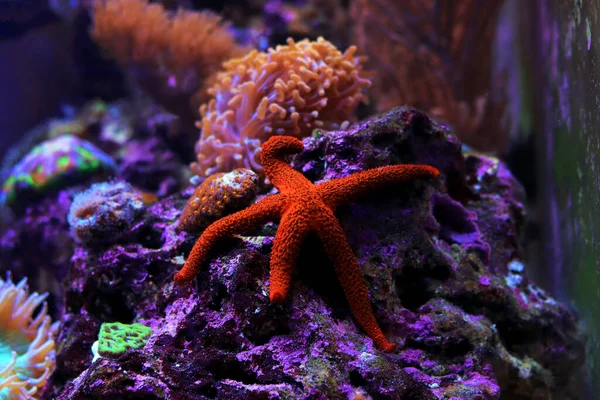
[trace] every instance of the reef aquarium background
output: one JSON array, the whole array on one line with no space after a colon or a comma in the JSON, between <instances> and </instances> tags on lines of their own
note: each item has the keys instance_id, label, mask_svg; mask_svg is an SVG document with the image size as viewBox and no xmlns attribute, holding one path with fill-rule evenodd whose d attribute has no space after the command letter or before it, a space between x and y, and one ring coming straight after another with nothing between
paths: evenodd
<instances>
[{"instance_id":1,"label":"reef aquarium background","mask_svg":"<svg viewBox=\"0 0 600 400\"><path fill-rule=\"evenodd\" d=\"M445 399L600 399L600 256L599 106L600 2L595 0L87 0L0 0L0 399L230 399Z\"/></svg>"}]
</instances>

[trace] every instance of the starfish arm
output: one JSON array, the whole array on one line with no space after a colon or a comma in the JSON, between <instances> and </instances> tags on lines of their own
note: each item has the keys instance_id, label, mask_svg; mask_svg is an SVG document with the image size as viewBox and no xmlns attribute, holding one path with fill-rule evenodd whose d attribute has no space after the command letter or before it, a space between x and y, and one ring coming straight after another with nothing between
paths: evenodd
<instances>
[{"instance_id":1,"label":"starfish arm","mask_svg":"<svg viewBox=\"0 0 600 400\"><path fill-rule=\"evenodd\" d=\"M280 216L282 195L273 195L266 198L239 212L232 214L217 221L210 225L201 235L193 247L183 267L174 277L176 283L181 284L189 282L196 276L205 260L211 248L219 239L251 231L261 226L270 221L275 220Z\"/></svg>"},{"instance_id":2,"label":"starfish arm","mask_svg":"<svg viewBox=\"0 0 600 400\"><path fill-rule=\"evenodd\" d=\"M301 245L303 240L306 236L310 229L309 221L300 207L294 207L286 212L282 217L278 230L276 234L272 251L270 265L270 300L275 303L282 303L287 296L289 290L291 278L294 266L300 251Z\"/></svg>"},{"instance_id":3,"label":"starfish arm","mask_svg":"<svg viewBox=\"0 0 600 400\"><path fill-rule=\"evenodd\" d=\"M364 171L342 178L322 183L316 186L319 194L323 200L330 208L334 209L343 204L349 202L356 200L365 195L374 191L392 184L427 178L439 178L440 172L435 168L430 166L424 165L403 164L376 168Z\"/></svg>"},{"instance_id":4,"label":"starfish arm","mask_svg":"<svg viewBox=\"0 0 600 400\"><path fill-rule=\"evenodd\" d=\"M373 314L369 297L362 273L354 255L347 241L344 233L332 211L320 216L317 231L326 251L334 264L335 271L340 281L354 317L358 323L372 340L376 346L386 352L392 352L396 346L387 341Z\"/></svg>"},{"instance_id":5,"label":"starfish arm","mask_svg":"<svg viewBox=\"0 0 600 400\"><path fill-rule=\"evenodd\" d=\"M295 170L284 160L285 156L298 153L302 151L304 147L303 142L295 137L278 135L270 138L263 145L261 151L261 163L267 176L273 185L282 193L294 191L300 186L307 187L311 187L312 183L299 172Z\"/></svg>"}]
</instances>

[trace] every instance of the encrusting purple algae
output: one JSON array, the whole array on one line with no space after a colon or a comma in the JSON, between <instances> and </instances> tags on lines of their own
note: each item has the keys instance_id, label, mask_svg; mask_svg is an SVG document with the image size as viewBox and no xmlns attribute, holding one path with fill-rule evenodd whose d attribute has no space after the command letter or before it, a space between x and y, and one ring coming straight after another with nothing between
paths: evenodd
<instances>
[{"instance_id":1,"label":"encrusting purple algae","mask_svg":"<svg viewBox=\"0 0 600 400\"><path fill-rule=\"evenodd\" d=\"M70 237L66 216L79 186L66 188L40 202L31 204L23 216L16 217L1 230L0 255L10 260L15 274L27 274L33 262L43 267L48 280L64 284L45 283L61 307L54 315L62 321L56 339L56 369L44 391L44 397L62 399L128 397L193 399L216 398L388 398L459 399L551 395L571 381L581 362L585 343L575 315L526 278L519 239L524 225L523 190L499 160L461 151L460 144L449 130L415 109L403 107L375 116L345 131L320 132L304 140L305 150L294 158L292 166L316 183L346 176L369 168L400 163L435 165L444 176L440 182L417 182L396 187L341 208L336 213L364 274L375 315L389 340L399 347L392 355L378 351L353 320L340 286L320 242L309 237L302 249L288 300L282 305L272 305L268 297L269 258L276 229L272 224L219 245L193 285L177 286L172 280L197 236L176 229L189 189L184 188L144 206L132 234L90 247ZM92 363L92 348L102 322L140 323L153 329L145 347L127 352L117 359L101 358ZM35 237L39 247L37 253L21 251Z\"/></svg>"}]
</instances>

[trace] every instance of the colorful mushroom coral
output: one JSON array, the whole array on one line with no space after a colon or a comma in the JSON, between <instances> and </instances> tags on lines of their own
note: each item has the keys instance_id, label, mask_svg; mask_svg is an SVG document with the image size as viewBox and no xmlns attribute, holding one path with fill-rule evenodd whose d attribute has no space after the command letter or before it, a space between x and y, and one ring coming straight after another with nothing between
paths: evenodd
<instances>
[{"instance_id":1,"label":"colorful mushroom coral","mask_svg":"<svg viewBox=\"0 0 600 400\"><path fill-rule=\"evenodd\" d=\"M357 47L351 46L343 53L322 37L315 41L304 40L297 43L288 38L288 44L265 52L252 51L243 58L234 59L224 63L224 71L217 75L216 82L207 92L213 98L200 109L203 118L199 126L201 130L200 138L196 145L197 161L191 165L194 174L205 177L217 172L226 172L244 166L262 175L262 169L258 155L261 145L272 135L288 135L300 138L309 136L314 128L332 129L352 119L352 114L359 103L366 99L364 89L370 86L369 74L361 68L366 58L356 56Z\"/></svg>"},{"instance_id":2,"label":"colorful mushroom coral","mask_svg":"<svg viewBox=\"0 0 600 400\"><path fill-rule=\"evenodd\" d=\"M45 385L47 379L54 369L55 363L55 344L53 338L57 325L53 325L47 313L47 305L45 301L47 294L29 293L25 278L15 285L8 274L6 281L0 278L0 399L32 399L38 390ZM40 307L39 311L34 313Z\"/></svg>"},{"instance_id":3,"label":"colorful mushroom coral","mask_svg":"<svg viewBox=\"0 0 600 400\"><path fill-rule=\"evenodd\" d=\"M18 208L33 197L41 195L49 191L82 182L93 176L108 176L117 168L111 157L89 142L68 134L41 143L35 147L12 168L0 191L0 205L3 199L7 205Z\"/></svg>"}]
</instances>

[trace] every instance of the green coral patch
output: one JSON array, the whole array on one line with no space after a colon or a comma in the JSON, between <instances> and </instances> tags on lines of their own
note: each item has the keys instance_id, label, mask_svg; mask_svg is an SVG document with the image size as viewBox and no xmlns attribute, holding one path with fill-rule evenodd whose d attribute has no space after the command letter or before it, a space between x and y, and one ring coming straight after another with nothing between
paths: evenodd
<instances>
[{"instance_id":1,"label":"green coral patch","mask_svg":"<svg viewBox=\"0 0 600 400\"><path fill-rule=\"evenodd\" d=\"M152 332L152 329L144 325L138 323L130 324L124 324L117 322L112 323L102 323L98 337L98 354L103 357L116 357L120 356L130 349L139 349L145 346Z\"/></svg>"}]
</instances>

